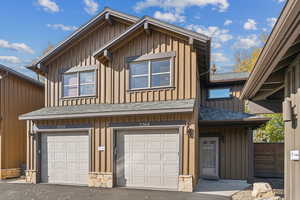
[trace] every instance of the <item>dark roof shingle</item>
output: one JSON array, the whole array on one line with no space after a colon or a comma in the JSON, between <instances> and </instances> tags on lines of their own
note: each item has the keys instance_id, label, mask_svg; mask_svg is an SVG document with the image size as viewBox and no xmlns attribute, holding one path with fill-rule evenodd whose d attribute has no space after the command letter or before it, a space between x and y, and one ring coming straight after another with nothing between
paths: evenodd
<instances>
[{"instance_id":1,"label":"dark roof shingle","mask_svg":"<svg viewBox=\"0 0 300 200\"><path fill-rule=\"evenodd\" d=\"M94 104L84 105L70 106L52 107L48 107L25 114L18 117L22 120L35 119L59 119L70 118L89 117L108 116L121 115L125 115L159 113L167 113L188 112L192 112L194 108L195 101L193 98L188 100L164 101L138 103L114 104Z\"/></svg>"}]
</instances>

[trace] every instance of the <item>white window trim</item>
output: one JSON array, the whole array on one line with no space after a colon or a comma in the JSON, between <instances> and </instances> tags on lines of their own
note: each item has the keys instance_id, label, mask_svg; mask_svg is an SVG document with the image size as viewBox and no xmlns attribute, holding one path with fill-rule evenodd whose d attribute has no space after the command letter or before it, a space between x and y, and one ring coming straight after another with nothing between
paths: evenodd
<instances>
[{"instance_id":1,"label":"white window trim","mask_svg":"<svg viewBox=\"0 0 300 200\"><path fill-rule=\"evenodd\" d=\"M95 97L97 94L97 84L96 86L97 81L96 76L97 78L97 71L94 69L90 69L88 70L84 70L72 71L68 71L62 74L61 91L61 95L60 95L62 99L74 98L91 97ZM80 84L80 73L84 73L85 72L93 72L94 74L94 83L84 83ZM95 85L95 90L94 94L80 95L80 86L82 86L83 85ZM73 85L64 85L64 76L69 74L77 74L77 83L76 85L72 84ZM64 90L65 86L69 87L74 86L78 87L77 88L77 95L73 96L64 96Z\"/></svg>"},{"instance_id":2,"label":"white window trim","mask_svg":"<svg viewBox=\"0 0 300 200\"><path fill-rule=\"evenodd\" d=\"M174 60L173 57L163 57L165 58L153 59L146 60L140 61L133 61L129 63L128 62L129 68L129 75L128 79L129 79L128 89L129 91L144 90L160 89L164 88L168 88L173 87L173 65ZM151 85L152 81L152 76L158 75L162 75L160 74L169 74L170 78L170 82L169 85L160 86L156 86L152 87ZM165 72L151 73L152 66L152 62L159 61L165 61L168 60L170 65L169 72ZM144 63L142 62L147 62L148 68L148 74L131 75L131 69L130 65L133 63ZM135 78L136 77L147 77L148 79L148 87L134 88L131 87L131 78Z\"/></svg>"}]
</instances>

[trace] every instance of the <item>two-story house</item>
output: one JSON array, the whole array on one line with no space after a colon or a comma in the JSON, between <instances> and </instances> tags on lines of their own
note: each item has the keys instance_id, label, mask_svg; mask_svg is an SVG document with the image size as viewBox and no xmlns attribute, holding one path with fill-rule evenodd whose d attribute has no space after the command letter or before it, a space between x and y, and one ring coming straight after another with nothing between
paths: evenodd
<instances>
[{"instance_id":1,"label":"two-story house","mask_svg":"<svg viewBox=\"0 0 300 200\"><path fill-rule=\"evenodd\" d=\"M233 112L243 110L238 104L231 114L221 109L211 111L210 104L217 104L204 93L207 86L216 87L218 81L212 83L209 79L210 51L210 38L206 36L148 17L138 18L106 8L98 15L79 29L29 68L46 77L45 108L20 116L20 119L28 121L27 168L26 181L34 183L41 182L48 183L88 185L94 187L112 187L159 188L183 191L193 191L200 176L210 178L228 178L247 179L247 138L243 128L239 128L241 124L258 124L264 122L264 119L250 119L251 116ZM233 118L214 118L210 118L213 111L228 114ZM222 128L210 134L209 130L218 126ZM209 89L210 95L219 95L214 91ZM218 101L220 105L227 100ZM214 147L220 142L220 147ZM221 171L226 166L226 172ZM230 90L230 97L234 90ZM238 153L240 157L233 157ZM230 126L229 130L223 127ZM230 120L235 122L230 125ZM241 173L239 167L243 167ZM237 169L236 173L231 169Z\"/></svg>"}]
</instances>

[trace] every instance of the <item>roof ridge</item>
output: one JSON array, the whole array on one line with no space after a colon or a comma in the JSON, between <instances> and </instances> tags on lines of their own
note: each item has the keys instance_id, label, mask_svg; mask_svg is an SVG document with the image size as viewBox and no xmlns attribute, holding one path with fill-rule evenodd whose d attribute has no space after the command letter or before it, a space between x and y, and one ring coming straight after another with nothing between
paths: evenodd
<instances>
[{"instance_id":1,"label":"roof ridge","mask_svg":"<svg viewBox=\"0 0 300 200\"><path fill-rule=\"evenodd\" d=\"M130 20L136 23L140 18L135 16L129 15L123 12L118 11L110 8L111 7L105 7L103 10L89 20L85 23L79 26L80 27L66 37L65 39L60 42L51 50L44 55L38 58L34 63L27 67L33 66L44 61L45 60L50 56L61 48L68 42L70 41L79 34L91 26L95 23L108 12L109 12L112 14L117 15L118 14L128 18L127 20L130 21Z\"/></svg>"}]
</instances>

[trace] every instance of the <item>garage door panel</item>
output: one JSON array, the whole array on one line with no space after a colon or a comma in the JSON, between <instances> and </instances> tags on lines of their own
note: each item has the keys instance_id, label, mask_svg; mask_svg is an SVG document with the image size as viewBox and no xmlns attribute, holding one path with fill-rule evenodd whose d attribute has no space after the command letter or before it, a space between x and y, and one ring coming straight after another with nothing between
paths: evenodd
<instances>
[{"instance_id":1,"label":"garage door panel","mask_svg":"<svg viewBox=\"0 0 300 200\"><path fill-rule=\"evenodd\" d=\"M119 131L117 137L117 159L116 163L117 165L116 169L117 175L117 184L121 186L134 187L168 188L173 189L177 189L179 170L179 136L176 130L168 131L162 131L164 130L156 131L152 130L152 131L143 130L141 131Z\"/></svg>"},{"instance_id":2,"label":"garage door panel","mask_svg":"<svg viewBox=\"0 0 300 200\"><path fill-rule=\"evenodd\" d=\"M156 162L154 161L160 162L162 160L162 156L160 152L154 152L156 153L152 152L149 152L148 155L148 160L152 162Z\"/></svg>"},{"instance_id":3,"label":"garage door panel","mask_svg":"<svg viewBox=\"0 0 300 200\"><path fill-rule=\"evenodd\" d=\"M89 153L89 143L88 134L82 133L52 133L46 134L42 134L42 154L41 167L42 177L41 175L42 182L61 184L87 184L88 179Z\"/></svg>"}]
</instances>

